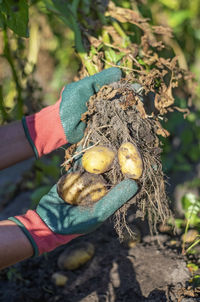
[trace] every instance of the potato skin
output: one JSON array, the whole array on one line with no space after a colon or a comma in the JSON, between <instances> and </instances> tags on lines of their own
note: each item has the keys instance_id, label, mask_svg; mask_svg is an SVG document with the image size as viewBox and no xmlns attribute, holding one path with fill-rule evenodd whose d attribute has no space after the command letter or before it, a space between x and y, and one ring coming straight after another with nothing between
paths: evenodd
<instances>
[{"instance_id":1,"label":"potato skin","mask_svg":"<svg viewBox=\"0 0 200 302\"><path fill-rule=\"evenodd\" d=\"M66 276L61 273L57 272L52 275L52 280L56 286L65 286L65 284L66 284L68 280L67 276Z\"/></svg>"},{"instance_id":2,"label":"potato skin","mask_svg":"<svg viewBox=\"0 0 200 302\"><path fill-rule=\"evenodd\" d=\"M84 173L78 172L73 172L63 176L59 181L57 185L57 190L60 197L66 202L73 205L85 205L96 202L101 199L105 194L106 196L107 190L105 184L102 177L98 175L93 175L89 173L85 172Z\"/></svg>"},{"instance_id":3,"label":"potato skin","mask_svg":"<svg viewBox=\"0 0 200 302\"><path fill-rule=\"evenodd\" d=\"M97 174L101 174L109 170L110 169L112 164L115 157L115 152L110 148L103 146L94 146L94 147L90 149L85 152L82 158L82 165L85 170L90 173Z\"/></svg>"},{"instance_id":4,"label":"potato skin","mask_svg":"<svg viewBox=\"0 0 200 302\"><path fill-rule=\"evenodd\" d=\"M86 243L79 243L75 244L68 248L59 256L58 261L58 267L63 270L75 270L77 269L89 261L93 256L95 252L95 248L93 244L88 242L84 242Z\"/></svg>"},{"instance_id":5,"label":"potato skin","mask_svg":"<svg viewBox=\"0 0 200 302\"><path fill-rule=\"evenodd\" d=\"M141 156L136 146L129 142L126 142L121 145L118 151L118 159L121 170L124 176L135 180L139 179L142 175L143 169L143 164Z\"/></svg>"}]
</instances>

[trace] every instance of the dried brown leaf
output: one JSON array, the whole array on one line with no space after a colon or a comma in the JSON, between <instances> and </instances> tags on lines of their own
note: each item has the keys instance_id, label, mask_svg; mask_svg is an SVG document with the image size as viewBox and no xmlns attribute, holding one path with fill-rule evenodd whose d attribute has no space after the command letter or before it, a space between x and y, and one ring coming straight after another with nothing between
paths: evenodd
<instances>
[{"instance_id":1,"label":"dried brown leaf","mask_svg":"<svg viewBox=\"0 0 200 302\"><path fill-rule=\"evenodd\" d=\"M141 113L140 114L143 119L147 118L147 115L145 111L144 106L141 100L138 98L136 108L137 106L137 110Z\"/></svg>"},{"instance_id":2,"label":"dried brown leaf","mask_svg":"<svg viewBox=\"0 0 200 302\"><path fill-rule=\"evenodd\" d=\"M167 36L169 38L173 38L172 29L170 27L158 26L152 26L153 32L156 34L165 35L165 37Z\"/></svg>"},{"instance_id":3,"label":"dried brown leaf","mask_svg":"<svg viewBox=\"0 0 200 302\"><path fill-rule=\"evenodd\" d=\"M166 138L166 136L167 138L170 134L167 130L162 127L159 121L156 121L157 130L156 131L157 135L160 135Z\"/></svg>"},{"instance_id":4,"label":"dried brown leaf","mask_svg":"<svg viewBox=\"0 0 200 302\"><path fill-rule=\"evenodd\" d=\"M127 22L138 25L138 27L141 27L141 24L145 23L150 19L140 17L140 15L136 12L130 9L129 9L118 7L111 1L110 0L108 7L108 11L109 15L117 20L122 23L126 23Z\"/></svg>"}]
</instances>

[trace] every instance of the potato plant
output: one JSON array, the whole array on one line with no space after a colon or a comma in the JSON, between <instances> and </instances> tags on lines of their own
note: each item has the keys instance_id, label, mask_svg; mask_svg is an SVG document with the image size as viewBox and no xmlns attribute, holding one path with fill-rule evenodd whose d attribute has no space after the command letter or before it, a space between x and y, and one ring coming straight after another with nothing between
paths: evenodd
<instances>
[{"instance_id":1,"label":"potato plant","mask_svg":"<svg viewBox=\"0 0 200 302\"><path fill-rule=\"evenodd\" d=\"M148 214L149 225L155 230L159 221L165 222L171 215L165 190L165 177L163 173L160 156L162 149L160 137L167 137L171 134L162 126L167 114L175 110L183 112L186 116L189 112L188 108L183 109L174 105L174 98L173 91L183 84L187 96L191 95L189 88L192 77L190 73L185 71L178 66L177 56L166 56L165 50L164 37L172 37L171 29L161 26L151 26L148 18L144 18L130 7L125 9L118 1L110 1L106 3L102 1L97 1L94 8L89 3L85 11L85 1L72 1L67 3L68 11L64 10L65 6L62 1L54 1L54 7L67 25L69 21L69 13L71 22L70 27L74 31L76 52L81 62L81 68L77 80L112 66L121 68L124 74L123 80L110 86L104 86L88 103L88 111L82 116L82 120L88 124L81 144L86 151L91 145L112 149L118 155L110 169L101 171L108 190L125 178L130 177L137 179L140 189L139 194L123 206L116 214L116 229L120 237L124 237L121 231L125 228L131 233L125 218L129 207L134 204L140 209L139 213ZM137 157L137 161L130 162L131 156L121 151L121 145L135 146ZM66 151L66 171L73 163L76 152L72 148ZM97 166L88 171L94 173L94 169L99 169L97 161L93 160ZM122 164L127 155L129 161L127 165ZM127 171L125 167L132 170Z\"/></svg>"},{"instance_id":2,"label":"potato plant","mask_svg":"<svg viewBox=\"0 0 200 302\"><path fill-rule=\"evenodd\" d=\"M94 1L76 0L67 1L57 0L43 0L42 3L62 21L64 25L73 31L75 50L80 62L80 69L75 79L77 80L113 66L120 68L123 72L123 79L119 82L109 86L105 86L94 96L88 102L88 110L82 117L82 121L88 124L81 144L83 152L83 170L76 171L78 189L73 183L68 189L68 177L65 178L67 184L62 193L63 198L67 195L67 199L73 201L82 199L81 195L89 197L90 193L83 190L84 177L93 178L94 170L100 171L102 180L108 191L127 176L136 179L140 188L139 194L124 205L116 214L116 228L121 238L123 228L127 228L131 234L131 230L127 226L125 217L130 206L134 204L138 207L139 217L148 214L149 225L155 230L158 222L167 220L170 215L168 201L165 190L165 178L160 157L162 151L161 136L165 138L171 134L165 129L164 122L169 112L180 111L186 116L189 112L188 108L180 108L174 104L174 91L180 89L188 98L192 96L192 91L191 87L192 75L179 66L178 58L166 49L165 40L174 38L171 29L163 26L152 26L150 20L144 17L135 9L132 2L125 6L123 1L104 1L98 0ZM1 8L0 24L3 28L8 27L23 36L27 36L27 6L22 0L16 5L14 0L7 1L3 0L0 4ZM88 171L87 149L92 145L112 151L103 158L105 166L101 172L103 166L95 160L95 164L91 160ZM76 153L75 146L66 151L67 160L63 163L67 171L73 164ZM134 155L121 146L134 146L134 151L138 159L133 161ZM10 23L9 15L15 17L15 24ZM112 152L119 155L112 162ZM92 186L102 182L91 180ZM101 187L96 190L103 190L103 183ZM128 160L128 164L124 164L124 160ZM17 9L17 14L13 14ZM86 186L90 185L90 180Z\"/></svg>"}]
</instances>

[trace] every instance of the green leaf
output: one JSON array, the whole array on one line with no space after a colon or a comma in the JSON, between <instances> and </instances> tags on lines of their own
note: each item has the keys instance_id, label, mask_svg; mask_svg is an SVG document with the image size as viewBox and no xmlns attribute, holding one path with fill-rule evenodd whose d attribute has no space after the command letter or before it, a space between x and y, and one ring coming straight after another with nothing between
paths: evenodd
<instances>
[{"instance_id":1,"label":"green leaf","mask_svg":"<svg viewBox=\"0 0 200 302\"><path fill-rule=\"evenodd\" d=\"M197 265L193 263L188 263L187 266L189 268L193 270L191 271L198 271L199 268L198 265Z\"/></svg>"},{"instance_id":2,"label":"green leaf","mask_svg":"<svg viewBox=\"0 0 200 302\"><path fill-rule=\"evenodd\" d=\"M179 171L188 172L192 170L192 166L188 163L179 163L178 165L173 167L174 172L175 171Z\"/></svg>"},{"instance_id":3,"label":"green leaf","mask_svg":"<svg viewBox=\"0 0 200 302\"><path fill-rule=\"evenodd\" d=\"M5 19L3 14L2 14L0 10L0 27L3 28L4 28L5 23ZM0 7L1 9L1 5L0 3Z\"/></svg>"},{"instance_id":4,"label":"green leaf","mask_svg":"<svg viewBox=\"0 0 200 302\"><path fill-rule=\"evenodd\" d=\"M200 217L198 217L198 216L200 212L200 201L195 195L191 193L188 193L184 195L182 199L182 205L185 213L185 217L186 217L190 225L194 226L198 226L200 223Z\"/></svg>"},{"instance_id":5,"label":"green leaf","mask_svg":"<svg viewBox=\"0 0 200 302\"><path fill-rule=\"evenodd\" d=\"M115 64L117 64L120 59L126 54L122 53L117 53L112 49L111 48L107 50L106 49L105 54L107 61L111 62Z\"/></svg>"},{"instance_id":6,"label":"green leaf","mask_svg":"<svg viewBox=\"0 0 200 302\"><path fill-rule=\"evenodd\" d=\"M179 11L171 12L169 20L169 23L172 28L176 28L181 25L183 24L183 22L191 18L192 16L192 15L191 11L187 10L181 10Z\"/></svg>"},{"instance_id":7,"label":"green leaf","mask_svg":"<svg viewBox=\"0 0 200 302\"><path fill-rule=\"evenodd\" d=\"M192 161L197 162L199 160L200 156L200 147L197 143L196 145L192 145L189 152L188 151L188 155Z\"/></svg>"},{"instance_id":8,"label":"green leaf","mask_svg":"<svg viewBox=\"0 0 200 302\"><path fill-rule=\"evenodd\" d=\"M82 0L82 9L87 16L90 12L90 8L91 2L90 0Z\"/></svg>"},{"instance_id":9,"label":"green leaf","mask_svg":"<svg viewBox=\"0 0 200 302\"><path fill-rule=\"evenodd\" d=\"M195 287L199 287L200 285L200 275L195 275L192 280L192 282Z\"/></svg>"},{"instance_id":10,"label":"green leaf","mask_svg":"<svg viewBox=\"0 0 200 302\"><path fill-rule=\"evenodd\" d=\"M188 211L188 207L189 208L191 204L195 204L196 202L197 197L193 194L192 193L188 193L184 195L181 201L182 203L183 208L185 212Z\"/></svg>"},{"instance_id":11,"label":"green leaf","mask_svg":"<svg viewBox=\"0 0 200 302\"><path fill-rule=\"evenodd\" d=\"M178 229L181 229L182 228L184 224L184 220L182 219L178 219L178 218L174 220L175 224Z\"/></svg>"},{"instance_id":12,"label":"green leaf","mask_svg":"<svg viewBox=\"0 0 200 302\"><path fill-rule=\"evenodd\" d=\"M53 3L55 7L59 12L65 19L65 20L70 26L71 15L72 17L73 13L72 6L64 0L52 0Z\"/></svg>"},{"instance_id":13,"label":"green leaf","mask_svg":"<svg viewBox=\"0 0 200 302\"><path fill-rule=\"evenodd\" d=\"M1 12L4 16L6 25L11 29L17 34L20 36L24 37L28 37L28 4L26 0L17 0L19 1L11 0L3 0L0 4L0 8Z\"/></svg>"}]
</instances>

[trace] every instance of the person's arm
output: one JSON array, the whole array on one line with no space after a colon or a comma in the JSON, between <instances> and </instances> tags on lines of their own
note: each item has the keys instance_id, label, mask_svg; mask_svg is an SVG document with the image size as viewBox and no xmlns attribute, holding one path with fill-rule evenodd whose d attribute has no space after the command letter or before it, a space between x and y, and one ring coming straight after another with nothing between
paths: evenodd
<instances>
[{"instance_id":1,"label":"person's arm","mask_svg":"<svg viewBox=\"0 0 200 302\"><path fill-rule=\"evenodd\" d=\"M16 263L32 256L33 254L33 249L31 244L20 228L12 221L6 220L4 221L0 221L0 269L2 269Z\"/></svg>"},{"instance_id":2,"label":"person's arm","mask_svg":"<svg viewBox=\"0 0 200 302\"><path fill-rule=\"evenodd\" d=\"M0 162L0 170L1 170L19 162L34 156L34 153L25 135L23 127L21 121L17 121L4 126L0 126L0 153L1 157Z\"/></svg>"}]
</instances>

